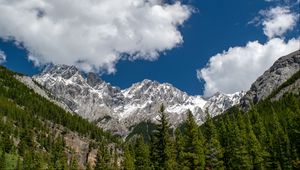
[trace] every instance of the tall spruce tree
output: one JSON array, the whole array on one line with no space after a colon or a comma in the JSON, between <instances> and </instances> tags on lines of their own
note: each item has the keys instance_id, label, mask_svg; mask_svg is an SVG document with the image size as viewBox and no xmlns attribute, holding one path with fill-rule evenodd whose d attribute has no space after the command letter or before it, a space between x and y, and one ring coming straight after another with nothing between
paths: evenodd
<instances>
[{"instance_id":1,"label":"tall spruce tree","mask_svg":"<svg viewBox=\"0 0 300 170\"><path fill-rule=\"evenodd\" d=\"M128 144L126 147L125 145L124 156L124 160L123 164L124 170L134 170L135 168L134 161L134 157L132 151L130 150Z\"/></svg>"},{"instance_id":2,"label":"tall spruce tree","mask_svg":"<svg viewBox=\"0 0 300 170\"><path fill-rule=\"evenodd\" d=\"M212 119L211 118L208 112L206 114L205 133L205 149L206 147L205 154L205 164L206 169L220 169L218 170L224 169L223 160L223 150L220 144L217 130Z\"/></svg>"},{"instance_id":3,"label":"tall spruce tree","mask_svg":"<svg viewBox=\"0 0 300 170\"><path fill-rule=\"evenodd\" d=\"M250 169L251 165L250 156L249 158L248 150L245 139L246 139L246 132L244 129L240 130L238 125L236 121L234 120L230 123L228 123L228 144L226 148L226 156L228 160L226 169ZM242 127L244 126L243 124Z\"/></svg>"},{"instance_id":4,"label":"tall spruce tree","mask_svg":"<svg viewBox=\"0 0 300 170\"><path fill-rule=\"evenodd\" d=\"M152 165L154 169L172 169L171 164L172 160L171 155L170 139L169 134L169 124L168 122L166 113L163 111L165 110L164 105L161 105L161 107L159 113L158 126L157 124L152 138L151 151L151 159Z\"/></svg>"},{"instance_id":5,"label":"tall spruce tree","mask_svg":"<svg viewBox=\"0 0 300 170\"><path fill-rule=\"evenodd\" d=\"M256 135L257 138L262 146L266 146L267 144L267 135L264 123L261 117L256 108L253 108L249 113L250 117L251 115L251 120L250 120L253 125L253 131ZM264 149L266 149L265 147Z\"/></svg>"},{"instance_id":6,"label":"tall spruce tree","mask_svg":"<svg viewBox=\"0 0 300 170\"><path fill-rule=\"evenodd\" d=\"M248 139L247 141L248 146L248 150L251 161L251 169L255 169L257 170L264 169L265 164L264 163L264 158L266 158L267 154L266 152L261 145L256 136L254 132L251 124L249 119L248 118L247 125L247 135Z\"/></svg>"},{"instance_id":7,"label":"tall spruce tree","mask_svg":"<svg viewBox=\"0 0 300 170\"><path fill-rule=\"evenodd\" d=\"M290 142L287 134L284 130L282 126L279 121L277 113L272 109L272 123L270 123L271 132L269 132L269 140L270 144L269 151L271 153L271 157L269 160L269 168L276 169L291 169L291 165L292 165L290 158Z\"/></svg>"},{"instance_id":8,"label":"tall spruce tree","mask_svg":"<svg viewBox=\"0 0 300 170\"><path fill-rule=\"evenodd\" d=\"M149 170L150 168L150 154L149 147L146 143L145 145L144 138L141 136L139 136L136 141L135 144L135 162L135 168L138 169Z\"/></svg>"},{"instance_id":9,"label":"tall spruce tree","mask_svg":"<svg viewBox=\"0 0 300 170\"><path fill-rule=\"evenodd\" d=\"M184 140L185 138L184 151L183 156L186 161L184 162L186 167L190 168L191 169L204 169L205 163L205 159L204 152L203 147L204 149L203 140L203 136L198 126L195 121L193 116L190 110L188 110L186 124L185 133Z\"/></svg>"},{"instance_id":10,"label":"tall spruce tree","mask_svg":"<svg viewBox=\"0 0 300 170\"><path fill-rule=\"evenodd\" d=\"M187 161L184 158L184 147L185 143L183 135L179 128L177 128L175 134L176 137L175 142L175 148L176 154L175 159L176 157L177 164L176 168L179 169L186 169L189 168L184 166L188 164L184 162Z\"/></svg>"},{"instance_id":11,"label":"tall spruce tree","mask_svg":"<svg viewBox=\"0 0 300 170\"><path fill-rule=\"evenodd\" d=\"M111 159L110 155L108 151L107 145L103 142L99 145L99 147L97 153L96 165L94 169L97 170L105 170L103 169L107 170L111 168Z\"/></svg>"}]
</instances>

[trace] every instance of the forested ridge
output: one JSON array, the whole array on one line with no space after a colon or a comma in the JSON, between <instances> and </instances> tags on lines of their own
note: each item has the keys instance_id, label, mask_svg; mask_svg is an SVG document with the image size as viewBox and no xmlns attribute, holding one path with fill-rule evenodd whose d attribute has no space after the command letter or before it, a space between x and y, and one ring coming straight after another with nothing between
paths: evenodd
<instances>
[{"instance_id":1,"label":"forested ridge","mask_svg":"<svg viewBox=\"0 0 300 170\"><path fill-rule=\"evenodd\" d=\"M119 139L109 133L105 132L100 128L75 114L68 113L64 110L46 99L38 95L32 90L27 87L14 78L15 73L12 72L3 67L0 67L0 169L75 169L79 168L78 163L78 155L74 154L74 150L66 146L64 135L70 131L76 132L80 136L90 139L90 147L102 149L102 152L107 152L109 143L119 143ZM87 162L84 166L88 166ZM59 133L56 131L63 131Z\"/></svg>"},{"instance_id":2,"label":"forested ridge","mask_svg":"<svg viewBox=\"0 0 300 170\"><path fill-rule=\"evenodd\" d=\"M283 88L295 82L299 77L299 71L281 86L267 99L256 104L248 112L244 112L238 107L234 107L230 109L225 113L212 119L208 113L206 117L206 123L200 126L196 124L191 111L187 112L187 120L182 126L175 130L171 130L166 134L166 130L169 126L166 113L164 113L163 106L160 112L159 124L150 135L150 142L143 142L148 140L149 134L141 133L141 135L134 138L129 139L125 151L125 169L234 169L300 169L300 96L296 94L286 94L278 101L271 102L270 98Z\"/></svg>"},{"instance_id":3,"label":"forested ridge","mask_svg":"<svg viewBox=\"0 0 300 170\"><path fill-rule=\"evenodd\" d=\"M127 170L152 169L188 169L273 169L300 169L300 96L296 94L286 94L280 100L271 102L270 98L255 104L249 112L243 112L237 107L232 108L222 115L212 118L207 114L205 124L198 126L191 112L187 110L187 119L178 129L171 129L163 104L159 112L158 123L146 129L151 133L145 133L141 130L132 135L123 142L118 138L102 130L95 125L74 114L68 113L53 103L38 95L14 78L14 73L0 66L0 169L81 169L123 169ZM65 144L65 135L71 131L90 140L89 148L97 150L94 165L84 161L83 167L79 166L79 159L74 150ZM283 87L294 82L298 77L293 76ZM54 130L57 126L62 127L62 132L58 133Z\"/></svg>"}]
</instances>

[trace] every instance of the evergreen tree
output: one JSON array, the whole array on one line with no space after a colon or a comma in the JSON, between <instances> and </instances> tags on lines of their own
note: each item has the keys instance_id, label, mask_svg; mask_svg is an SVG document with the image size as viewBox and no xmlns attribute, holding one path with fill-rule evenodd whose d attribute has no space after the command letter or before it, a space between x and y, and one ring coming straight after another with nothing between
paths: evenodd
<instances>
[{"instance_id":1,"label":"evergreen tree","mask_svg":"<svg viewBox=\"0 0 300 170\"><path fill-rule=\"evenodd\" d=\"M271 129L271 133L269 133L270 147L269 151L271 154L271 158L269 162L270 169L271 168L278 169L291 169L290 151L290 142L288 136L284 131L280 123L276 112L272 109L272 118Z\"/></svg>"},{"instance_id":2,"label":"evergreen tree","mask_svg":"<svg viewBox=\"0 0 300 170\"><path fill-rule=\"evenodd\" d=\"M124 170L132 170L136 169L133 167L135 167L134 163L134 159L132 155L132 153L129 148L129 146L126 146L124 152L124 160L123 167L124 165Z\"/></svg>"},{"instance_id":3,"label":"evergreen tree","mask_svg":"<svg viewBox=\"0 0 300 170\"><path fill-rule=\"evenodd\" d=\"M205 163L205 159L203 147L203 137L201 132L198 127L190 110L188 110L186 124L185 134L184 139L185 139L184 150L183 156L186 161L184 162L186 167L190 168L191 169L204 169Z\"/></svg>"},{"instance_id":4,"label":"evergreen tree","mask_svg":"<svg viewBox=\"0 0 300 170\"><path fill-rule=\"evenodd\" d=\"M245 169L251 169L251 161L250 156L248 151L247 142L247 135L246 126L244 118L242 116L240 111L238 111L237 114L237 123L235 127L235 132L237 135L234 141L235 141L236 149L235 147L234 153L234 157L233 157L236 162L235 161L234 167Z\"/></svg>"},{"instance_id":5,"label":"evergreen tree","mask_svg":"<svg viewBox=\"0 0 300 170\"><path fill-rule=\"evenodd\" d=\"M52 152L53 152L53 156L52 158L54 165L52 166L56 169L67 169L68 165L67 164L67 158L65 152L65 148L66 146L64 140L62 136L59 137L55 140Z\"/></svg>"},{"instance_id":6,"label":"evergreen tree","mask_svg":"<svg viewBox=\"0 0 300 170\"><path fill-rule=\"evenodd\" d=\"M252 129L252 126L249 120L247 125L248 131L248 151L250 156L251 162L251 169L258 169L256 170L264 169L264 157L268 156L267 155L266 151L262 148L260 143L256 137Z\"/></svg>"},{"instance_id":7,"label":"evergreen tree","mask_svg":"<svg viewBox=\"0 0 300 170\"><path fill-rule=\"evenodd\" d=\"M205 146L206 150L205 151L205 155L206 169L224 169L223 162L223 150L220 144L218 136L217 130L209 114L207 113L206 117L205 130Z\"/></svg>"},{"instance_id":8,"label":"evergreen tree","mask_svg":"<svg viewBox=\"0 0 300 170\"><path fill-rule=\"evenodd\" d=\"M139 136L136 141L135 146L135 168L138 169L149 170L150 168L150 153L148 145L147 146L144 142L144 138L141 136Z\"/></svg>"},{"instance_id":9,"label":"evergreen tree","mask_svg":"<svg viewBox=\"0 0 300 170\"><path fill-rule=\"evenodd\" d=\"M96 163L95 170L106 170L111 168L110 161L110 156L108 152L107 145L106 145L103 143L102 142L99 148L98 147L97 158Z\"/></svg>"},{"instance_id":10,"label":"evergreen tree","mask_svg":"<svg viewBox=\"0 0 300 170\"><path fill-rule=\"evenodd\" d=\"M169 124L167 119L167 115L164 111L165 108L162 104L159 112L159 116L158 125L157 125L152 138L151 159L152 164L154 169L172 169L171 164L172 161L171 154L170 140L169 133Z\"/></svg>"},{"instance_id":11,"label":"evergreen tree","mask_svg":"<svg viewBox=\"0 0 300 170\"><path fill-rule=\"evenodd\" d=\"M253 130L257 137L257 138L262 146L266 146L267 144L267 135L264 123L261 117L256 108L253 108L249 113L251 116L252 114L252 121L251 121L253 125ZM266 149L265 147L264 149Z\"/></svg>"},{"instance_id":12,"label":"evergreen tree","mask_svg":"<svg viewBox=\"0 0 300 170\"><path fill-rule=\"evenodd\" d=\"M175 148L176 152L176 156L174 157L176 157L177 167L175 168L180 169L185 169L189 168L184 166L188 164L184 162L187 161L184 158L184 147L185 143L184 138L182 134L182 133L178 127L176 130Z\"/></svg>"},{"instance_id":13,"label":"evergreen tree","mask_svg":"<svg viewBox=\"0 0 300 170\"><path fill-rule=\"evenodd\" d=\"M229 120L228 125L228 145L227 145L225 150L226 150L227 164L227 169L250 169L251 165L251 162L248 151L246 139L246 132L243 128L246 126L242 124L245 122L241 121L239 123L242 128L242 129L239 129L238 122L232 121L231 124Z\"/></svg>"}]
</instances>

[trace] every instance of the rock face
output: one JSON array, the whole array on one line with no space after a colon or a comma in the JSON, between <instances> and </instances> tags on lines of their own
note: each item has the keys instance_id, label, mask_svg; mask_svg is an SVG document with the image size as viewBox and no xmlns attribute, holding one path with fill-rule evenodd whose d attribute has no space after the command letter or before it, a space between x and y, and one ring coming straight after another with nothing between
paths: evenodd
<instances>
[{"instance_id":1,"label":"rock face","mask_svg":"<svg viewBox=\"0 0 300 170\"><path fill-rule=\"evenodd\" d=\"M150 121L155 122L157 118L157 112L162 102L165 106L171 123L175 127L185 119L187 108L192 111L198 123L200 124L204 121L206 109L213 116L215 116L232 106L239 103L240 98L243 96L243 92L228 95L226 94L218 93L208 99L201 96L191 96L167 83L160 83L155 81L147 80L137 83L126 89L122 89L115 87L104 81L97 75L93 73L85 74L81 72L74 66L58 65L47 67L41 74L33 77L33 79L50 91L57 99L69 107L70 110L91 121L96 122L99 126L122 136L126 136L129 132L130 128L144 121Z\"/></svg>"},{"instance_id":2,"label":"rock face","mask_svg":"<svg viewBox=\"0 0 300 170\"><path fill-rule=\"evenodd\" d=\"M282 57L276 61L270 69L269 69L253 83L250 89L246 94L241 100L241 104L242 106L245 110L249 109L251 104L255 104L261 100L266 99L272 92L272 91L276 89L282 84L286 81L297 72L300 70L300 50L299 50L292 53Z\"/></svg>"}]
</instances>

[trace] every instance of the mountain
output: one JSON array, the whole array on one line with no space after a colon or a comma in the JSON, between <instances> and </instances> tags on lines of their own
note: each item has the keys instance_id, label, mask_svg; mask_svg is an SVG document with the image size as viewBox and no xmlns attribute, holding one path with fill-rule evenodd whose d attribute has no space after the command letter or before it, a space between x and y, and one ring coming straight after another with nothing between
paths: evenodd
<instances>
[{"instance_id":1,"label":"mountain","mask_svg":"<svg viewBox=\"0 0 300 170\"><path fill-rule=\"evenodd\" d=\"M252 84L250 89L241 100L241 106L246 110L250 109L251 104L255 104L271 95L272 92L277 89L285 82L294 75L300 70L300 50L298 50L294 52L280 58L262 75ZM291 87L292 88L294 89L298 87L298 89L300 84L299 81L289 87L291 88L285 91L292 91ZM279 98L279 96L276 97Z\"/></svg>"},{"instance_id":2,"label":"mountain","mask_svg":"<svg viewBox=\"0 0 300 170\"><path fill-rule=\"evenodd\" d=\"M246 94L263 94L247 111L241 111L238 105L220 114L223 109L239 103L242 93L227 95L217 93L208 99L201 96L190 96L169 84L147 80L137 83L126 89L114 87L102 80L95 73L84 74L74 67L61 65L47 67L44 72L33 78L14 73L0 66L0 169L134 169L141 169L141 164L146 169L158 165L159 161L166 157L166 152L161 152L161 143L172 153L168 158L172 168L181 167L193 167L194 159L201 159L203 163L199 169L210 169L214 167L222 169L300 169L299 125L300 105L300 86L299 51L281 58L258 79L260 86L261 91L252 89ZM149 116L155 121L157 108L161 102L158 100L164 101L169 116L175 120L184 117L184 109L199 109L197 122L202 123L199 127L195 122L193 116L190 116L183 126L179 126L174 133L167 135L167 123L159 123L159 126L149 126L148 122L143 122L134 127L128 127L131 118L141 121L140 117ZM125 126L126 134L132 129L136 130L125 142L118 137L105 132L94 124L82 118L80 110L90 111L85 116L99 125L108 128ZM201 120L204 108L215 114L213 119L207 117L204 124ZM90 115L95 107L108 109L100 117L97 111L94 115ZM273 88L264 95L263 84ZM36 81L46 81L43 86ZM169 121L175 126L177 122ZM277 77L285 77L283 81ZM71 114L64 110L71 110ZM188 155L182 157L176 155ZM78 111L75 115L73 110ZM149 142L150 138L155 140ZM212 154L216 155L211 159ZM153 109L153 114L149 112ZM115 133L119 133L118 128Z\"/></svg>"},{"instance_id":3,"label":"mountain","mask_svg":"<svg viewBox=\"0 0 300 170\"><path fill-rule=\"evenodd\" d=\"M99 143L102 143L101 147L117 150L119 138L104 131L95 125L82 118L76 114L70 113L61 108L62 105L58 102L51 98L50 94L41 87L37 86L31 78L18 74L12 72L1 66L0 67L0 170L17 169L85 169L89 165L95 165Z\"/></svg>"},{"instance_id":4,"label":"mountain","mask_svg":"<svg viewBox=\"0 0 300 170\"><path fill-rule=\"evenodd\" d=\"M157 112L161 104L164 104L170 120L173 126L177 126L185 120L187 110L190 109L193 113L198 124L204 123L206 109L212 116L216 116L234 105L238 104L240 99L244 93L240 92L233 94L227 94L217 93L211 97L207 98L200 96L191 96L167 83L160 83L156 81L146 80L134 84L130 87L126 89L121 89L110 84L104 81L97 75L93 73L86 74L80 71L75 66L57 65L50 65L40 74L33 77L34 80L51 92L54 97L64 105L67 105L70 110L87 119L98 124L99 126L122 136L126 136L130 131L131 128L140 123L147 121L156 122L157 116Z\"/></svg>"}]
</instances>

